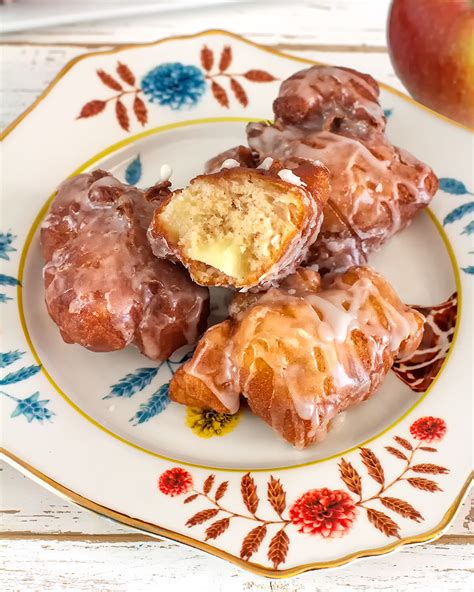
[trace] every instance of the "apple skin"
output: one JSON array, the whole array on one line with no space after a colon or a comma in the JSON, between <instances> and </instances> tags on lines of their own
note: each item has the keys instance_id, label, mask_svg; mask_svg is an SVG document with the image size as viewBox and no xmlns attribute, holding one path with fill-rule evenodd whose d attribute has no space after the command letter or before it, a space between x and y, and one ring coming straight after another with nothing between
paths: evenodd
<instances>
[{"instance_id":1,"label":"apple skin","mask_svg":"<svg viewBox=\"0 0 474 592\"><path fill-rule=\"evenodd\" d=\"M474 128L474 0L393 0L388 25L388 42L391 60L397 74L408 90L417 101L469 127Z\"/></svg>"}]
</instances>

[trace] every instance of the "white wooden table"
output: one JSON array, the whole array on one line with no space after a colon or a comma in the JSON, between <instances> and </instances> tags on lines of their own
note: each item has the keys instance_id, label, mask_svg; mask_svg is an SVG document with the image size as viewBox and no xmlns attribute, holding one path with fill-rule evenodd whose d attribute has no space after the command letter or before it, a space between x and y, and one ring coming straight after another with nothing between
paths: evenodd
<instances>
[{"instance_id":1,"label":"white wooden table","mask_svg":"<svg viewBox=\"0 0 474 592\"><path fill-rule=\"evenodd\" d=\"M474 513L471 496L464 504L449 531L436 542L415 547L407 547L396 554L361 561L339 570L305 574L292 580L272 581L248 574L200 551L162 540L155 540L79 508L49 493L10 467L2 466L0 473L0 530L1 586L6 591L91 590L107 591L190 590L194 592L275 591L315 592L321 590L420 590L442 591L466 590L474 588L472 552L474 537ZM316 60L359 68L402 90L403 86L395 76L386 50L385 25L389 0L314 0L273 6L270 2L254 2L253 6L238 10L226 9L167 16L155 15L131 19L43 29L7 36L0 40L1 93L0 98L0 126L4 128L35 99L62 66L76 55L102 47L155 40L162 37L213 28L229 29L260 43Z\"/></svg>"}]
</instances>

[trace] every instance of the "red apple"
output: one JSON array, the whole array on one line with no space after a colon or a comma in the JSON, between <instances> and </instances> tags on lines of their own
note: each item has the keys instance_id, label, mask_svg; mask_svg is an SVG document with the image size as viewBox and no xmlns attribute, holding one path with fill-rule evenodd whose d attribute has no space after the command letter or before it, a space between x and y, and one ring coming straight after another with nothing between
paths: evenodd
<instances>
[{"instance_id":1,"label":"red apple","mask_svg":"<svg viewBox=\"0 0 474 592\"><path fill-rule=\"evenodd\" d=\"M474 128L474 0L393 0L388 25L388 42L391 59L397 74L414 98L429 107L455 120Z\"/></svg>"}]
</instances>

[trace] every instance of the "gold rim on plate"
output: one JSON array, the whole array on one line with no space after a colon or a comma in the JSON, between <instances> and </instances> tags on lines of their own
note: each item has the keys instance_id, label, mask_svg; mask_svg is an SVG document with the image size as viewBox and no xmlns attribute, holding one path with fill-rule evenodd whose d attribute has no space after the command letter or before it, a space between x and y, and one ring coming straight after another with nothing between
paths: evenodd
<instances>
[{"instance_id":1,"label":"gold rim on plate","mask_svg":"<svg viewBox=\"0 0 474 592\"><path fill-rule=\"evenodd\" d=\"M435 539L441 535L454 517L469 489L474 473L469 475L456 499L448 509L439 523L433 529L421 534L403 538L382 547L358 551L328 562L313 562L282 570L271 569L254 562L246 561L207 543L144 521L116 511L90 500L60 484L11 453L0 447L0 452L5 460L20 471L25 473L44 486L53 490L77 505L126 525L155 536L161 536L201 550L226 560L255 574L267 577L281 579L295 576L307 571L340 567L356 559L373 557L390 553L408 544L424 543Z\"/></svg>"}]
</instances>

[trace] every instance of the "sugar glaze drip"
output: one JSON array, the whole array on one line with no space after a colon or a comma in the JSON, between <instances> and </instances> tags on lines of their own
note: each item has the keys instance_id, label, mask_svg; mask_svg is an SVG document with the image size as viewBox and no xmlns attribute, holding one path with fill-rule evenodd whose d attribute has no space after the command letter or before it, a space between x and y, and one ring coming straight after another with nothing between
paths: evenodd
<instances>
[{"instance_id":1,"label":"sugar glaze drip","mask_svg":"<svg viewBox=\"0 0 474 592\"><path fill-rule=\"evenodd\" d=\"M377 274L368 268L357 268L337 278L324 290L316 291L318 274L307 269L292 276L281 288L275 288L260 296L248 295L248 307L242 302L235 309L234 329L224 345L218 373L205 371L206 344L187 366L187 372L202 381L231 413L238 411L240 394L252 400L255 395L253 383L263 368L270 368L275 404L270 403L271 425L278 430L285 420L281 397L289 397L298 417L311 423L309 431L300 426L299 446L305 446L308 439L321 439L325 435L329 421L339 412L351 405L368 397L380 383L396 356L413 350L418 344L422 324L421 315L403 305L388 284ZM213 335L208 333L204 338L212 348L213 338L218 338L218 326Z\"/></svg>"}]
</instances>

